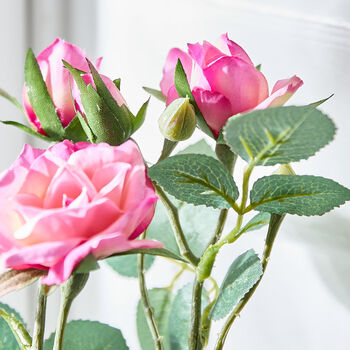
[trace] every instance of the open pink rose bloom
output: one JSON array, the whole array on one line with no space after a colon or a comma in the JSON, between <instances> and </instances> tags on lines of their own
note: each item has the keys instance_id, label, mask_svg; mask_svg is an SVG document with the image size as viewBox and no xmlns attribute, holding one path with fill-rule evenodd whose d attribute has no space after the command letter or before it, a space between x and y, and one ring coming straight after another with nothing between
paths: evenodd
<instances>
[{"instance_id":1,"label":"open pink rose bloom","mask_svg":"<svg viewBox=\"0 0 350 350\"><path fill-rule=\"evenodd\" d=\"M135 240L148 226L154 214L154 208L157 198L151 182L147 176L144 163L138 148L134 142L128 141L120 146L111 146L107 144L73 143L67 140L53 146L46 150L36 149L26 144L22 153L10 169L3 173L0 180L0 251L5 267L20 269L34 267L48 270L48 274L41 282L49 285L61 283L68 279L75 267L90 253L97 259L105 258L115 253L138 248L149 248L162 247L161 243L150 240Z\"/></svg>"},{"instance_id":2,"label":"open pink rose bloom","mask_svg":"<svg viewBox=\"0 0 350 350\"><path fill-rule=\"evenodd\" d=\"M283 105L303 83L301 79L296 76L286 79L277 81L270 94L267 80L261 72L257 70L246 52L238 45L229 39L226 33L220 36L218 45L214 46L205 40L202 44L188 44L188 53L176 48L171 49L167 57L163 72L163 77L160 83L162 93L167 97L167 105L178 97L174 83L174 73L177 60L180 59L186 73L195 100L206 122L216 138L219 134L221 129L229 117L244 112L255 109L261 109Z\"/></svg>"},{"instance_id":3,"label":"open pink rose bloom","mask_svg":"<svg viewBox=\"0 0 350 350\"><path fill-rule=\"evenodd\" d=\"M84 115L84 109L80 97L80 92L74 80L68 71L63 65L62 60L66 61L74 67L84 72L89 72L89 67L86 59L87 55L80 48L61 39L57 38L54 42L37 56L38 63L49 93L52 99L58 115L64 128L72 121L76 113L75 108ZM23 105L30 121L40 133L45 134L40 122L35 113L30 103L25 86L23 92ZM120 107L125 101L120 92L111 79L101 74L102 79ZM82 76L86 84L90 84L94 85L91 74L87 73ZM103 58L99 58L96 63L96 69L98 70Z\"/></svg>"}]
</instances>

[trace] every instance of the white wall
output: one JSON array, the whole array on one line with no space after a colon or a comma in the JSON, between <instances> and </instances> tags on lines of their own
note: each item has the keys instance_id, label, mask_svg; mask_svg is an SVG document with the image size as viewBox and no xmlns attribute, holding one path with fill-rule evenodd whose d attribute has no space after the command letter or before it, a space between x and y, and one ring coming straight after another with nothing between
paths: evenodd
<instances>
[{"instance_id":1,"label":"white wall","mask_svg":"<svg viewBox=\"0 0 350 350\"><path fill-rule=\"evenodd\" d=\"M64 11L54 10L54 1L34 1L35 9L45 9L42 22L37 20L30 40L34 40L37 52L51 42L55 36L65 34L87 49L91 56L105 56L102 71L113 78L122 77L122 91L130 107L135 111L147 97L140 86L157 87L161 76L161 69L168 50L175 45L185 49L185 43L205 40L214 41L219 34L226 32L246 49L256 64L262 63L262 69L271 85L277 80L297 73L306 82L291 102L297 104L305 104L335 93L335 96L321 108L332 116L338 128L336 140L316 156L295 166L297 173L321 175L332 178L350 188L348 153L350 132L350 121L348 109L350 78L348 72L350 52L350 4L347 0L301 1L254 0L231 1L227 0L127 1L104 0L85 2L71 2L77 11L68 18L74 25L66 32L68 23L63 25ZM350 339L350 246L349 221L350 205L319 218L287 217L277 240L266 275L254 297L238 319L227 340L227 349L327 349L347 350ZM96 319L120 327L125 335L132 350L139 350L134 323L135 307L138 296L137 281L120 278L106 268L94 274L74 306L72 317ZM18 10L24 19L23 2L8 1L0 13L2 34L7 29L11 36L1 35L1 42L7 55L0 55L0 85L19 96L21 90L25 35L20 21L10 20ZM155 161L161 140L156 123L163 106L152 99L145 127L135 136L143 148L147 159ZM236 247L227 247L215 266L228 266L237 254L247 248L254 247L260 251L263 244L263 232L256 232L243 237ZM23 138L19 132L0 126L0 133L3 152L1 167L7 166L19 151ZM149 285L164 285L169 281L164 281L165 272L175 267L158 263L148 276ZM29 324L31 319L28 304L11 295L7 300L14 306L24 311ZM58 299L57 292L50 300L48 328L54 329L55 304ZM0 100L0 108L8 119L20 117L4 102ZM97 32L94 38L93 4L97 9ZM214 270L220 281L226 270L222 268ZM4 62L11 62L11 68L4 66ZM221 327L215 326L213 334Z\"/></svg>"}]
</instances>

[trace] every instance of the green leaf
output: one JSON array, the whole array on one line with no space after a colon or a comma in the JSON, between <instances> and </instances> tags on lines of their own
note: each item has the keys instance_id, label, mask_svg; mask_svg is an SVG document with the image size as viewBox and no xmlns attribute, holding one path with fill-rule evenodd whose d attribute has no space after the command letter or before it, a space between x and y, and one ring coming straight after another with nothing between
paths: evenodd
<instances>
[{"instance_id":1,"label":"green leaf","mask_svg":"<svg viewBox=\"0 0 350 350\"><path fill-rule=\"evenodd\" d=\"M202 154L216 158L216 154L215 153L209 144L203 139L202 139L195 143L190 145L184 149L178 152L177 151L177 155L186 154Z\"/></svg>"},{"instance_id":2,"label":"green leaf","mask_svg":"<svg viewBox=\"0 0 350 350\"><path fill-rule=\"evenodd\" d=\"M219 161L211 157L199 154L186 154L172 157L165 160L149 168L148 173L150 178L161 186L167 192L182 201L196 205L203 205L210 206L214 208L230 208L238 197L238 189L231 175Z\"/></svg>"},{"instance_id":3,"label":"green leaf","mask_svg":"<svg viewBox=\"0 0 350 350\"><path fill-rule=\"evenodd\" d=\"M156 288L154 289L148 290L149 300L154 312L156 322L160 334L163 338L164 349L169 350L168 326L170 310L173 299L173 296L171 292L165 289ZM137 316L136 320L138 337L142 350L155 350L154 342L146 320L144 312L141 301L139 300L137 308Z\"/></svg>"},{"instance_id":4,"label":"green leaf","mask_svg":"<svg viewBox=\"0 0 350 350\"><path fill-rule=\"evenodd\" d=\"M165 103L166 101L166 96L159 90L158 90L151 88L147 87L143 87L144 90L154 97L161 101Z\"/></svg>"},{"instance_id":5,"label":"green leaf","mask_svg":"<svg viewBox=\"0 0 350 350\"><path fill-rule=\"evenodd\" d=\"M127 350L129 349L123 336L120 330L99 322L94 321L76 320L77 321L72 321L67 324L64 335L63 350L105 350L110 349ZM54 333L45 341L44 350L52 350L54 342L54 338L55 334Z\"/></svg>"},{"instance_id":6,"label":"green leaf","mask_svg":"<svg viewBox=\"0 0 350 350\"><path fill-rule=\"evenodd\" d=\"M331 94L330 96L324 99L322 99L313 103L309 104L309 106L315 107L315 108L324 103L328 100L334 96L334 94Z\"/></svg>"},{"instance_id":7,"label":"green leaf","mask_svg":"<svg viewBox=\"0 0 350 350\"><path fill-rule=\"evenodd\" d=\"M270 213L261 212L256 215L241 229L237 235L240 235L246 232L257 230L269 224L271 215L270 214Z\"/></svg>"},{"instance_id":8,"label":"green leaf","mask_svg":"<svg viewBox=\"0 0 350 350\"><path fill-rule=\"evenodd\" d=\"M139 129L144 122L148 105L149 103L149 98L141 107L136 116L131 119L133 126L133 133Z\"/></svg>"},{"instance_id":9,"label":"green leaf","mask_svg":"<svg viewBox=\"0 0 350 350\"><path fill-rule=\"evenodd\" d=\"M86 85L80 74L80 72L73 67L67 62L63 61L64 65L72 75L80 91L82 103L84 107L88 124L95 136L95 143L106 142L112 145L118 145L126 140L124 139L125 133L109 107L99 95L92 85Z\"/></svg>"},{"instance_id":10,"label":"green leaf","mask_svg":"<svg viewBox=\"0 0 350 350\"><path fill-rule=\"evenodd\" d=\"M138 254L140 253L164 257L184 262L188 262L185 259L169 250L164 248L150 248L146 249L134 249L123 252L117 253L111 256L117 256L134 254Z\"/></svg>"},{"instance_id":11,"label":"green leaf","mask_svg":"<svg viewBox=\"0 0 350 350\"><path fill-rule=\"evenodd\" d=\"M0 96L4 97L6 99L16 106L24 115L25 113L25 112L22 106L15 97L14 97L9 94L4 90L0 88Z\"/></svg>"},{"instance_id":12,"label":"green leaf","mask_svg":"<svg viewBox=\"0 0 350 350\"><path fill-rule=\"evenodd\" d=\"M75 269L74 273L88 273L95 270L98 270L100 267L95 257L91 253L85 257L80 263L78 267Z\"/></svg>"},{"instance_id":13,"label":"green leaf","mask_svg":"<svg viewBox=\"0 0 350 350\"><path fill-rule=\"evenodd\" d=\"M200 129L204 132L210 137L214 138L213 134L209 127L206 123L202 114L200 111L198 106L192 94L185 71L179 58L175 70L175 78L174 76L176 90L180 97L188 97L191 103L194 107L196 114L197 123Z\"/></svg>"},{"instance_id":14,"label":"green leaf","mask_svg":"<svg viewBox=\"0 0 350 350\"><path fill-rule=\"evenodd\" d=\"M77 114L65 129L65 138L70 140L74 142L84 141L84 142L88 141L88 136L87 136L83 127L80 121L78 114Z\"/></svg>"},{"instance_id":15,"label":"green leaf","mask_svg":"<svg viewBox=\"0 0 350 350\"><path fill-rule=\"evenodd\" d=\"M261 71L261 66L263 65L259 64L256 66L254 67L259 71Z\"/></svg>"},{"instance_id":16,"label":"green leaf","mask_svg":"<svg viewBox=\"0 0 350 350\"><path fill-rule=\"evenodd\" d=\"M170 345L169 349L174 350L188 350L188 340L190 328L191 316L191 310L192 292L193 286L191 282L180 289L177 293L172 304L170 313L168 330L169 334ZM203 290L201 308L202 312L208 304L208 298L204 289Z\"/></svg>"},{"instance_id":17,"label":"green leaf","mask_svg":"<svg viewBox=\"0 0 350 350\"><path fill-rule=\"evenodd\" d=\"M189 246L195 255L199 257L202 256L203 253L211 239L215 230L220 213L220 211L210 208L203 206L194 206L190 204L182 204L179 210L179 216L182 227Z\"/></svg>"},{"instance_id":18,"label":"green leaf","mask_svg":"<svg viewBox=\"0 0 350 350\"><path fill-rule=\"evenodd\" d=\"M230 118L224 128L224 136L227 143L232 149L237 154L245 160L255 165L266 165L285 164L303 159L306 159L315 154L318 150L326 145L333 139L335 132L335 126L328 116L313 107L307 106L295 107L297 106L290 106L286 107L277 107L258 110Z\"/></svg>"},{"instance_id":19,"label":"green leaf","mask_svg":"<svg viewBox=\"0 0 350 350\"><path fill-rule=\"evenodd\" d=\"M6 304L0 303L0 349L7 350L29 350L31 345L31 340L29 335L25 327L23 320L19 314L15 310L11 308Z\"/></svg>"},{"instance_id":20,"label":"green leaf","mask_svg":"<svg viewBox=\"0 0 350 350\"><path fill-rule=\"evenodd\" d=\"M177 256L180 256L180 254L174 235L172 228L169 221L168 216L164 207L161 201L157 201L156 206L155 213L150 225L148 226L147 231L147 239L153 239L159 241L163 243L166 250L170 251ZM170 200L175 204L173 199Z\"/></svg>"},{"instance_id":21,"label":"green leaf","mask_svg":"<svg viewBox=\"0 0 350 350\"><path fill-rule=\"evenodd\" d=\"M228 270L221 286L218 297L211 311L210 318L214 320L218 320L226 316L255 284L259 279L262 274L262 266L259 258L253 250L248 250L248 251L237 257L231 265Z\"/></svg>"},{"instance_id":22,"label":"green leaf","mask_svg":"<svg viewBox=\"0 0 350 350\"><path fill-rule=\"evenodd\" d=\"M36 137L47 142L51 142L54 141L50 139L50 138L35 131L29 127L20 123L13 121L0 121L2 123L6 125L10 125L15 127L27 133L32 136Z\"/></svg>"},{"instance_id":23,"label":"green leaf","mask_svg":"<svg viewBox=\"0 0 350 350\"><path fill-rule=\"evenodd\" d=\"M61 122L57 114L53 103L44 81L38 64L33 52L30 48L27 53L25 64L25 83L28 95L31 105L43 128L49 137L58 141L63 139L64 135L64 130Z\"/></svg>"},{"instance_id":24,"label":"green leaf","mask_svg":"<svg viewBox=\"0 0 350 350\"><path fill-rule=\"evenodd\" d=\"M282 214L286 213L309 216L316 215L321 215L345 203L345 201L350 200L350 190L344 187L335 181L321 177L305 175L272 175L261 178L255 182L250 193L251 207L257 210L271 213Z\"/></svg>"},{"instance_id":25,"label":"green leaf","mask_svg":"<svg viewBox=\"0 0 350 350\"><path fill-rule=\"evenodd\" d=\"M76 117L78 117L81 125L89 142L94 143L95 143L96 138L87 122L84 117L83 117L79 111L76 112Z\"/></svg>"},{"instance_id":26,"label":"green leaf","mask_svg":"<svg viewBox=\"0 0 350 350\"><path fill-rule=\"evenodd\" d=\"M113 81L114 85L116 86L118 90L120 90L121 84L121 79L119 78L114 80Z\"/></svg>"},{"instance_id":27,"label":"green leaf","mask_svg":"<svg viewBox=\"0 0 350 350\"><path fill-rule=\"evenodd\" d=\"M124 140L127 140L130 136L132 132L132 122L127 108L125 105L119 106L114 98L103 81L101 77L91 62L87 59L88 64L91 72L96 88L98 94L103 100L111 111L112 111L117 121L120 126L120 128L124 133Z\"/></svg>"},{"instance_id":28,"label":"green leaf","mask_svg":"<svg viewBox=\"0 0 350 350\"><path fill-rule=\"evenodd\" d=\"M137 264L137 255L129 255L113 257L105 259L105 262L115 271L119 274L123 276L130 277L138 277ZM145 255L145 270L148 270L152 265L156 256L149 255Z\"/></svg>"}]
</instances>

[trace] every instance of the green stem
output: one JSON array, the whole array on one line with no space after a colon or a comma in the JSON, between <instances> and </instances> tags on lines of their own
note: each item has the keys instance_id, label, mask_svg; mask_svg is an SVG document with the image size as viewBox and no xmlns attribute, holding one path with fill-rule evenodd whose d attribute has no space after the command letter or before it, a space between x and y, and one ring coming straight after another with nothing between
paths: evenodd
<instances>
[{"instance_id":1,"label":"green stem","mask_svg":"<svg viewBox=\"0 0 350 350\"><path fill-rule=\"evenodd\" d=\"M177 208L173 205L164 192L156 183L153 183L157 194L165 208L167 212L171 226L173 230L180 252L193 266L198 266L199 259L194 255L189 246L185 236L182 229L180 222Z\"/></svg>"},{"instance_id":2,"label":"green stem","mask_svg":"<svg viewBox=\"0 0 350 350\"><path fill-rule=\"evenodd\" d=\"M156 350L163 350L164 348L162 342L162 337L159 332L155 319L154 315L154 311L151 305L147 291L144 274L145 273L144 268L145 270L144 263L144 254L138 254L138 271L139 285L141 297L141 301L143 306L143 308L148 325L152 335ZM143 240L145 237L145 231L142 236Z\"/></svg>"},{"instance_id":3,"label":"green stem","mask_svg":"<svg viewBox=\"0 0 350 350\"><path fill-rule=\"evenodd\" d=\"M172 152L175 148L178 143L178 142L171 141L165 138L164 137L164 141L162 151L160 156L157 162L157 163L169 157Z\"/></svg>"},{"instance_id":4,"label":"green stem","mask_svg":"<svg viewBox=\"0 0 350 350\"><path fill-rule=\"evenodd\" d=\"M64 333L66 325L69 312L73 301L81 291L84 287L88 279L89 275L88 273L76 273L71 276L68 281L64 283L61 287L61 301L59 315L58 320L54 342L53 350L62 350Z\"/></svg>"},{"instance_id":5,"label":"green stem","mask_svg":"<svg viewBox=\"0 0 350 350\"><path fill-rule=\"evenodd\" d=\"M42 350L43 346L45 327L46 306L47 302L47 286L39 283L38 290L37 306L35 320L33 333L31 350Z\"/></svg>"},{"instance_id":6,"label":"green stem","mask_svg":"<svg viewBox=\"0 0 350 350\"><path fill-rule=\"evenodd\" d=\"M203 281L199 281L196 275L193 286L192 301L192 305L191 322L189 336L189 350L202 350L202 338L200 330L201 322L201 301L203 285Z\"/></svg>"},{"instance_id":7,"label":"green stem","mask_svg":"<svg viewBox=\"0 0 350 350\"><path fill-rule=\"evenodd\" d=\"M220 333L214 350L222 350L227 336L230 329L233 323L250 299L254 293L261 281L267 267L274 242L279 229L285 215L272 214L266 239L262 262L262 268L263 272L260 278L254 286L244 297L235 308L229 316L225 323L225 324Z\"/></svg>"}]
</instances>

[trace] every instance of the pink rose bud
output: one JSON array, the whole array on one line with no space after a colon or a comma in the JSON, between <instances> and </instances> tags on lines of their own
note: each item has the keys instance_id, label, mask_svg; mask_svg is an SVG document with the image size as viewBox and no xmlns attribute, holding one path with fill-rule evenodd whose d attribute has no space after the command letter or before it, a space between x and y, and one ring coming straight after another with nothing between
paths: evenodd
<instances>
[{"instance_id":1,"label":"pink rose bud","mask_svg":"<svg viewBox=\"0 0 350 350\"><path fill-rule=\"evenodd\" d=\"M193 96L206 122L216 138L219 134L221 129L230 116L258 108L264 108L283 105L303 83L296 75L289 79L277 81L270 95L267 81L263 74L256 69L246 52L238 45L229 39L227 34L222 34L216 47L205 41L201 44L188 44L188 54L176 48L169 51L163 71L163 77L160 83L161 92L167 97L167 105L178 97L174 83L174 72L177 60L180 59L189 81Z\"/></svg>"},{"instance_id":2,"label":"pink rose bud","mask_svg":"<svg viewBox=\"0 0 350 350\"><path fill-rule=\"evenodd\" d=\"M63 64L61 60L65 60L75 68L85 72L90 72L85 52L78 47L59 38L57 38L54 42L37 56L37 60L48 91L52 99L58 115L62 123L63 127L67 126L75 116L76 113L75 108L84 115L84 110L81 103L80 97L80 93L73 78ZM30 103L25 87L23 88L23 104L30 121L40 133L45 134L40 122L35 113ZM124 99L117 88L109 78L102 76L104 82L115 99L120 106L125 103ZM92 78L90 73L83 76L86 84L92 84ZM102 58L99 58L96 63L96 68L99 69Z\"/></svg>"},{"instance_id":3,"label":"pink rose bud","mask_svg":"<svg viewBox=\"0 0 350 350\"><path fill-rule=\"evenodd\" d=\"M43 278L42 283L50 285L60 284L69 278L73 270L87 255L92 254L97 259L102 259L116 253L133 249L162 247L160 242L149 240L134 240L147 228L154 214L154 209L157 198L151 182L147 176L143 159L136 144L130 140L119 146L110 146L104 143L96 144L81 142L75 144L66 140L45 150L33 148L28 144L11 168L3 173L0 180L0 255L6 267L16 269L25 269L31 267L48 270L48 274Z\"/></svg>"}]
</instances>

